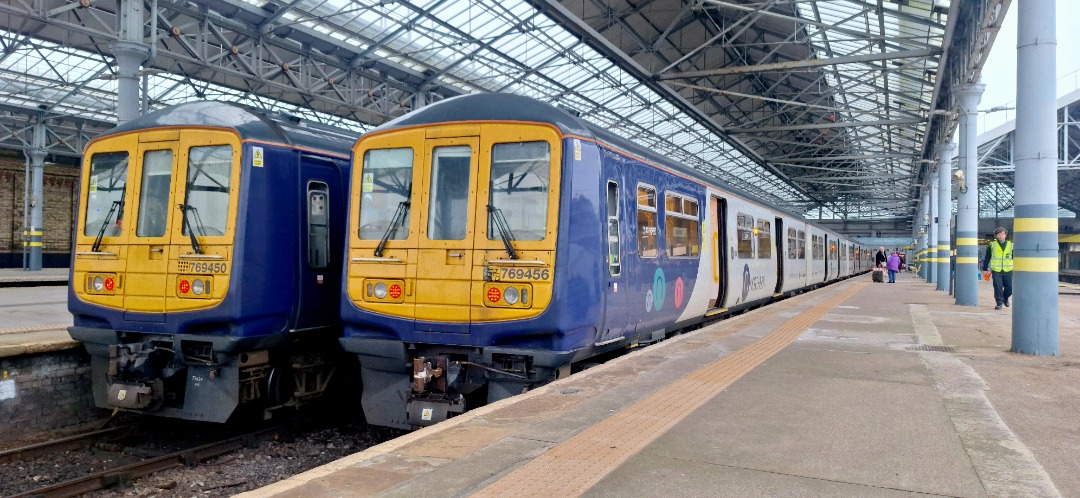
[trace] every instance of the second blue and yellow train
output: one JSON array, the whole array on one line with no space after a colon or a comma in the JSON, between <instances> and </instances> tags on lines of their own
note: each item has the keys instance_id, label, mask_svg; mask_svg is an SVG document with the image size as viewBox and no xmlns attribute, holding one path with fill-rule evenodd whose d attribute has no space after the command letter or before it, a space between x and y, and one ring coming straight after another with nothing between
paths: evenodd
<instances>
[{"instance_id":1,"label":"second blue and yellow train","mask_svg":"<svg viewBox=\"0 0 1080 498\"><path fill-rule=\"evenodd\" d=\"M362 372L364 413L369 423L409 429L434 423L476 405L502 399L570 373L574 364L614 350L656 341L703 321L869 270L871 259L867 248L588 123L567 112L529 98L505 94L479 94L454 98L425 107L365 134L354 147L341 346L358 356Z\"/></svg>"}]
</instances>

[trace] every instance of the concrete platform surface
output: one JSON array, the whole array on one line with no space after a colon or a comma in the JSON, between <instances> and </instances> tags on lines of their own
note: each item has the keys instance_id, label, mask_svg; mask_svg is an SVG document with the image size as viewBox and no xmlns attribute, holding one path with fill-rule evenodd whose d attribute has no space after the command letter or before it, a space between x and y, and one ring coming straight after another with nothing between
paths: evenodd
<instances>
[{"instance_id":1,"label":"concrete platform surface","mask_svg":"<svg viewBox=\"0 0 1080 498\"><path fill-rule=\"evenodd\" d=\"M67 308L67 286L42 286L40 287L0 287L0 358L77 347L79 343L72 340L66 329L72 325L72 317Z\"/></svg>"},{"instance_id":2,"label":"concrete platform surface","mask_svg":"<svg viewBox=\"0 0 1080 498\"><path fill-rule=\"evenodd\" d=\"M1030 357L1008 353L1011 334L1011 308L995 312L989 283L980 284L980 307L956 307L953 298L907 273L895 284L872 284L866 275L777 303L635 352L601 366L402 437L243 496L322 497L373 496L496 496L508 493L525 496L929 496L1080 496L1080 418L1080 296L1064 292L1060 297L1061 357ZM776 345L779 331L797 327L791 340L751 359L724 363L766 343ZM666 413L684 394L700 397L691 409ZM710 381L733 372L733 380L710 391ZM588 451L568 452L575 444Z\"/></svg>"},{"instance_id":3,"label":"concrete platform surface","mask_svg":"<svg viewBox=\"0 0 1080 498\"><path fill-rule=\"evenodd\" d=\"M46 268L36 271L29 271L21 269L4 268L0 268L0 285L7 284L33 283L65 285L69 282L69 268Z\"/></svg>"}]
</instances>

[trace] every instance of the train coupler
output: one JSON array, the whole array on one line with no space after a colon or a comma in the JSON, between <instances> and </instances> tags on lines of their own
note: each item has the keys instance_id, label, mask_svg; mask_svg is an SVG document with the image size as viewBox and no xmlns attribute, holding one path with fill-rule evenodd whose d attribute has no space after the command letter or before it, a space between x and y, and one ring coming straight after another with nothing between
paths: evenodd
<instances>
[{"instance_id":1,"label":"train coupler","mask_svg":"<svg viewBox=\"0 0 1080 498\"><path fill-rule=\"evenodd\" d=\"M413 393L423 393L428 390L428 384L434 382L432 388L436 391L446 393L446 388L448 357L441 355L435 358L435 366L424 357L418 357L413 359L413 370L412 378L413 380Z\"/></svg>"}]
</instances>

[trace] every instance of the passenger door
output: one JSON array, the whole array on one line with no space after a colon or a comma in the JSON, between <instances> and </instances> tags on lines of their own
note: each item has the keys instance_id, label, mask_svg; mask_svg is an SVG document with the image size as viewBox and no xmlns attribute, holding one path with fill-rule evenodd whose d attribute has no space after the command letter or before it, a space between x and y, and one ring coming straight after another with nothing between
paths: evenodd
<instances>
[{"instance_id":1,"label":"passenger door","mask_svg":"<svg viewBox=\"0 0 1080 498\"><path fill-rule=\"evenodd\" d=\"M780 294L783 288L785 268L784 264L786 257L786 253L784 244L786 233L782 217L775 217L774 234L776 263L776 284L774 290L774 294Z\"/></svg>"},{"instance_id":2,"label":"passenger door","mask_svg":"<svg viewBox=\"0 0 1080 498\"><path fill-rule=\"evenodd\" d=\"M133 192L134 219L129 221L135 224L133 236L129 240L126 281L121 283L125 287L124 310L139 313L128 314L125 318L147 321L164 322L166 308L165 303L170 290L168 282L170 223L174 210L169 209L174 188L174 170L179 157L179 132L144 133L134 163L136 188L129 187L129 192ZM148 141L154 139L164 139L160 141Z\"/></svg>"},{"instance_id":3,"label":"passenger door","mask_svg":"<svg viewBox=\"0 0 1080 498\"><path fill-rule=\"evenodd\" d=\"M424 330L423 322L441 321L436 331L466 334L469 330L471 298L471 281L476 219L476 201L479 139L478 135L461 137L428 139L425 144L422 183L420 229L415 290L415 315L418 330Z\"/></svg>"},{"instance_id":4,"label":"passenger door","mask_svg":"<svg viewBox=\"0 0 1080 498\"><path fill-rule=\"evenodd\" d=\"M727 283L727 256L729 248L728 243L728 227L726 211L727 207L726 199L711 195L709 205L710 226L714 228L712 235L712 242L713 252L712 256L713 264L713 277L718 289L715 301L711 303L710 308L722 308L726 297Z\"/></svg>"}]
</instances>

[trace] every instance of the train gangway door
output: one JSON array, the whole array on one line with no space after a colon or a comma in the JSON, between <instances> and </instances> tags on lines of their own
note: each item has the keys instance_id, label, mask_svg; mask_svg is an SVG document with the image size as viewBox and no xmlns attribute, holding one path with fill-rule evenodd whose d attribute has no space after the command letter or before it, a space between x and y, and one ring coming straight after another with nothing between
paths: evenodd
<instances>
[{"instance_id":1,"label":"train gangway door","mask_svg":"<svg viewBox=\"0 0 1080 498\"><path fill-rule=\"evenodd\" d=\"M127 212L135 215L126 222L135 224L128 248L128 270L125 276L124 309L130 311L147 314L143 319L156 317L164 321L165 305L169 288L167 280L170 257L170 221L174 213L170 210L174 179L179 153L178 132L155 138L167 138L172 140L140 142L132 165L134 176L128 187L128 197L132 203Z\"/></svg>"},{"instance_id":2,"label":"train gangway door","mask_svg":"<svg viewBox=\"0 0 1080 498\"><path fill-rule=\"evenodd\" d=\"M604 309L604 325L596 342L600 345L616 342L625 335L624 331L628 328L628 319L629 313L627 296L630 290L623 275L622 255L624 254L622 241L629 240L628 226L624 226L622 215L622 203L619 183L615 178L606 182L606 223L605 227L607 272L606 305Z\"/></svg>"},{"instance_id":3,"label":"train gangway door","mask_svg":"<svg viewBox=\"0 0 1080 498\"><path fill-rule=\"evenodd\" d=\"M423 322L435 322L436 332L468 333L472 300L471 280L473 272L475 229L478 213L477 188L478 180L479 136L426 139L422 177L420 229L415 286L415 317L419 328Z\"/></svg>"}]
</instances>

